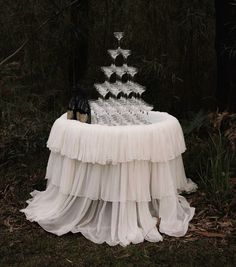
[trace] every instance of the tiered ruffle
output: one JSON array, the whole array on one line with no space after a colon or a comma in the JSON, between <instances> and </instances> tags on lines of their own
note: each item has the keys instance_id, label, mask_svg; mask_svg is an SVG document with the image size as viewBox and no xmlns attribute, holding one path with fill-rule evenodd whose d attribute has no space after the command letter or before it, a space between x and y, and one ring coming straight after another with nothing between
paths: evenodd
<instances>
[{"instance_id":1,"label":"tiered ruffle","mask_svg":"<svg viewBox=\"0 0 236 267\"><path fill-rule=\"evenodd\" d=\"M66 119L65 114L54 123L47 144L51 151L47 166L46 179L48 179L46 191L40 191L34 190L31 194L32 198L27 201L28 206L20 211L25 213L28 220L38 222L46 231L59 235L71 232L75 233L80 232L87 238L98 244L105 242L112 246L118 244L125 246L131 243L139 243L145 240L153 242L161 241L162 237L157 229L157 218L161 219L159 227L159 231L168 235L179 237L185 235L188 225L194 214L194 210L182 196L178 195L181 191L191 192L196 190L197 186L191 180L186 178L181 154L185 149L185 145L182 130L177 120L167 113L151 112L148 117L153 121L153 125L137 126L113 126L89 125Z\"/></svg>"},{"instance_id":2,"label":"tiered ruffle","mask_svg":"<svg viewBox=\"0 0 236 267\"><path fill-rule=\"evenodd\" d=\"M127 202L125 201L146 202L151 201L151 199L161 199L170 196L177 195L179 191L183 191L187 190L188 192L196 190L196 186L191 180L187 180L185 174L181 155L173 160L163 163L152 163L148 161L135 161L113 165L112 164L104 165L88 163L84 163L80 161L70 159L57 153L51 152L48 163L46 177L54 185L58 187L60 192L64 194L68 194L80 197L86 197L92 200L101 200L113 202Z\"/></svg>"},{"instance_id":3,"label":"tiered ruffle","mask_svg":"<svg viewBox=\"0 0 236 267\"><path fill-rule=\"evenodd\" d=\"M114 126L95 125L85 124L78 121L67 120L65 114L55 121L51 130L47 144L47 146L51 151L59 153L64 156L84 162L104 164L111 163L115 164L118 163L129 162L135 160L145 160L153 162L165 162L175 158L186 150L182 129L177 119L167 113L159 112L150 112L149 119L153 121L153 124L148 125Z\"/></svg>"}]
</instances>

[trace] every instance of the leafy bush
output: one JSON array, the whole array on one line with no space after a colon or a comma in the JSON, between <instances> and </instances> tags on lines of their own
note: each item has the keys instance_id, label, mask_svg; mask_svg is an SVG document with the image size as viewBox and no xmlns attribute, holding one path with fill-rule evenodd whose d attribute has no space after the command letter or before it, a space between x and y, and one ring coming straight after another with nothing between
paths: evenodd
<instances>
[{"instance_id":1,"label":"leafy bush","mask_svg":"<svg viewBox=\"0 0 236 267\"><path fill-rule=\"evenodd\" d=\"M202 157L200 163L199 176L201 180L206 196L207 200L213 203L217 208L221 209L228 203L231 198L231 194L230 179L232 174L231 169L231 165L233 158L232 152L228 146L226 138L222 136L220 131L219 134L209 137L209 142L206 146Z\"/></svg>"},{"instance_id":2,"label":"leafy bush","mask_svg":"<svg viewBox=\"0 0 236 267\"><path fill-rule=\"evenodd\" d=\"M188 118L182 123L188 149L184 156L186 171L190 177L199 177L200 181L199 181L206 194L206 199L220 209L228 202L231 200L231 195L232 189L230 185L230 179L236 172L235 168L236 164L235 152L236 136L236 114L231 114L227 112L220 113L216 112L212 113L205 113L204 111L200 111L190 118Z\"/></svg>"},{"instance_id":3,"label":"leafy bush","mask_svg":"<svg viewBox=\"0 0 236 267\"><path fill-rule=\"evenodd\" d=\"M61 104L63 99L61 91L53 89L49 92L43 94L34 92L31 86L25 84L22 74L18 67L19 64L17 62L6 65L2 71L5 75L0 84L0 121L1 125L0 134L0 166L4 165L13 160L16 162L21 158L40 150L44 149L50 129L54 120L65 111L65 105Z\"/></svg>"}]
</instances>

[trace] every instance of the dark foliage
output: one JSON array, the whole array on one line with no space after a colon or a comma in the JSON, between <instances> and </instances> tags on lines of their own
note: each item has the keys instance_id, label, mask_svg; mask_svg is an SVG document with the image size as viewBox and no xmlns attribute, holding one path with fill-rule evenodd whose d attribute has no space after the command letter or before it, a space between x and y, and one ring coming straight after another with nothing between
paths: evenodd
<instances>
[{"instance_id":1,"label":"dark foliage","mask_svg":"<svg viewBox=\"0 0 236 267\"><path fill-rule=\"evenodd\" d=\"M97 1L91 0L86 5L87 1L78 1L79 14L77 18L72 17L76 20L79 28L77 35L82 43L79 54L83 62L86 51L83 47L86 39L88 44L88 60L86 72L81 71L80 83L86 85L91 94L91 98L95 96L93 89L93 83L101 79L100 66L110 62L106 50L114 46L113 30L125 30L126 36L123 45L132 49L131 63L139 67L140 71L138 79L149 88L144 98L155 105L155 109L168 111L180 115L189 110L197 109L201 106L207 109L214 107L215 72L214 31L215 23L213 1L176 1L162 0L114 1L107 0ZM45 92L55 88L64 92L69 98L70 92L68 69L71 63L71 53L73 45L71 38L71 33L73 26L71 22L71 12L69 8L56 17L55 14L72 2L68 0L54 1L36 1L22 0L20 1L0 1L2 12L0 16L1 30L0 55L2 59L16 50L27 37L31 40L14 59L20 62L24 78L30 83L34 92ZM53 18L39 30L39 25L48 18Z\"/></svg>"}]
</instances>

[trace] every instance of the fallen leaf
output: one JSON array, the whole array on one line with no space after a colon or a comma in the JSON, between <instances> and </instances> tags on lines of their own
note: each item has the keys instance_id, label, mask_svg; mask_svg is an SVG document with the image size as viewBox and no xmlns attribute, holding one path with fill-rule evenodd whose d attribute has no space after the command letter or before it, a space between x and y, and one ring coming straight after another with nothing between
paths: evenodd
<instances>
[{"instance_id":1,"label":"fallen leaf","mask_svg":"<svg viewBox=\"0 0 236 267\"><path fill-rule=\"evenodd\" d=\"M226 221L222 222L218 222L219 224L222 228L226 227L229 228L227 227L232 227L233 225L231 221Z\"/></svg>"},{"instance_id":2,"label":"fallen leaf","mask_svg":"<svg viewBox=\"0 0 236 267\"><path fill-rule=\"evenodd\" d=\"M125 254L120 256L115 257L118 259L122 259L125 258L130 257L130 254L128 253Z\"/></svg>"},{"instance_id":3,"label":"fallen leaf","mask_svg":"<svg viewBox=\"0 0 236 267\"><path fill-rule=\"evenodd\" d=\"M198 233L200 235L207 237L211 237L224 238L226 235L222 233L209 232L205 231L196 231L196 233Z\"/></svg>"},{"instance_id":4,"label":"fallen leaf","mask_svg":"<svg viewBox=\"0 0 236 267\"><path fill-rule=\"evenodd\" d=\"M199 237L189 237L191 238L184 239L183 242L186 242L184 243L191 241L195 241L199 239Z\"/></svg>"},{"instance_id":5,"label":"fallen leaf","mask_svg":"<svg viewBox=\"0 0 236 267\"><path fill-rule=\"evenodd\" d=\"M74 263L72 261L66 258L66 262L67 261L70 263Z\"/></svg>"}]
</instances>

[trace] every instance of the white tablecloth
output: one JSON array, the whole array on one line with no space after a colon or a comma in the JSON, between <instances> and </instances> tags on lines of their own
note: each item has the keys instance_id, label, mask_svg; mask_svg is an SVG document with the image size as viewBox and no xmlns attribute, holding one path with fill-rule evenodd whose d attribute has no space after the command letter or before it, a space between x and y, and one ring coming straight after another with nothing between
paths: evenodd
<instances>
[{"instance_id":1,"label":"white tablecloth","mask_svg":"<svg viewBox=\"0 0 236 267\"><path fill-rule=\"evenodd\" d=\"M58 235L62 235L68 232L80 232L87 238L97 243L107 242L110 246L118 244L125 246L131 243L138 243L147 240L153 242L161 241L162 237L159 232L178 237L185 235L188 225L194 214L194 208L190 207L185 198L178 194L183 191L190 192L196 190L197 186L191 180L186 178L181 154L186 150L185 143L181 127L177 119L167 113L159 112L150 112L148 116L153 123L149 125L115 126L91 125L66 119L66 113L56 120L51 130L47 145L51 152L48 162L46 175L47 187L45 191L34 191L30 193L32 198L27 201L28 206L22 210L29 221L35 221L47 231ZM158 230L157 226L157 218L161 218Z\"/></svg>"}]
</instances>

